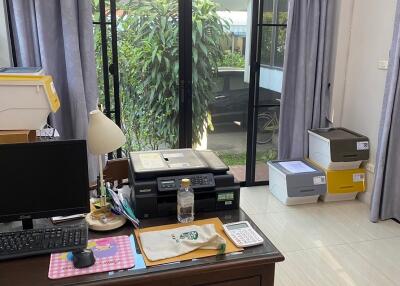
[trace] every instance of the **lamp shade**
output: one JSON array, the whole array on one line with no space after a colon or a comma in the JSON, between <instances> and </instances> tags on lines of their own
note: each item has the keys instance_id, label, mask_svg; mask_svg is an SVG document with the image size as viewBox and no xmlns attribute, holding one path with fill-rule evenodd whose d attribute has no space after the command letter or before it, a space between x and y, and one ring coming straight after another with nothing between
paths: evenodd
<instances>
[{"instance_id":1,"label":"lamp shade","mask_svg":"<svg viewBox=\"0 0 400 286\"><path fill-rule=\"evenodd\" d=\"M126 142L126 138L119 127L111 120L107 117L99 110L90 111L89 118L88 136L87 141L89 150L92 154L97 155L105 154L113 151L121 147Z\"/></svg>"}]
</instances>

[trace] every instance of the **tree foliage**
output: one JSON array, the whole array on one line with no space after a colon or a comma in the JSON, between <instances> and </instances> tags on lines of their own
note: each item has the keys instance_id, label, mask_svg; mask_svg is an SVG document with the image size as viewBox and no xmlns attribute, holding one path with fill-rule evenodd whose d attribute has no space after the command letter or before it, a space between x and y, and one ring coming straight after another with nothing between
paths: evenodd
<instances>
[{"instance_id":1,"label":"tree foliage","mask_svg":"<svg viewBox=\"0 0 400 286\"><path fill-rule=\"evenodd\" d=\"M130 0L119 4L119 16L117 20L121 102L123 130L127 137L127 145L124 149L131 150L156 149L162 147L177 147L178 143L179 109L179 34L178 1L164 0ZM221 41L225 36L227 23L216 14L217 6L212 0L194 0L193 4L192 53L192 84L193 102L192 106L193 116L193 143L199 142L207 127L208 107L213 99L212 89L217 72L217 64L223 57ZM100 42L100 31L95 31L96 46L97 56L101 57ZM98 60L98 74L101 73L101 61Z\"/></svg>"}]
</instances>

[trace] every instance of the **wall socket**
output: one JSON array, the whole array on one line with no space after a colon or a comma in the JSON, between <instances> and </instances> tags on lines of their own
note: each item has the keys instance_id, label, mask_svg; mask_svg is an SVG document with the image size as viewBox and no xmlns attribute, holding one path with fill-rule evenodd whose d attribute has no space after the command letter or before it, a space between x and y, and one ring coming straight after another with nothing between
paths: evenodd
<instances>
[{"instance_id":1,"label":"wall socket","mask_svg":"<svg viewBox=\"0 0 400 286\"><path fill-rule=\"evenodd\" d=\"M388 60L378 60L377 66L378 64L378 69L383 70L387 70L388 68Z\"/></svg>"},{"instance_id":2,"label":"wall socket","mask_svg":"<svg viewBox=\"0 0 400 286\"><path fill-rule=\"evenodd\" d=\"M367 163L365 167L368 172L370 173L374 173L375 171L375 165L371 163Z\"/></svg>"}]
</instances>

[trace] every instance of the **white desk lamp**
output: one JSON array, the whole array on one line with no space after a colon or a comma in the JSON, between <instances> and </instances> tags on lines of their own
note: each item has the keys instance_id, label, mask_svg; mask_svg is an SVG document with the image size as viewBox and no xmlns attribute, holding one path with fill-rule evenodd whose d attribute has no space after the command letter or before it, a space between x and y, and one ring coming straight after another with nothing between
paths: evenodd
<instances>
[{"instance_id":1,"label":"white desk lamp","mask_svg":"<svg viewBox=\"0 0 400 286\"><path fill-rule=\"evenodd\" d=\"M119 127L99 110L90 111L89 118L88 136L87 141L89 150L93 155L98 155L100 179L100 189L101 193L100 200L100 209L96 212L97 220L95 217L93 212L87 215L86 219L90 228L94 230L109 230L114 229L124 224L127 220L122 216L117 216L112 214L106 200L107 195L104 183L103 175L102 156L119 148L125 144L126 138Z\"/></svg>"}]
</instances>

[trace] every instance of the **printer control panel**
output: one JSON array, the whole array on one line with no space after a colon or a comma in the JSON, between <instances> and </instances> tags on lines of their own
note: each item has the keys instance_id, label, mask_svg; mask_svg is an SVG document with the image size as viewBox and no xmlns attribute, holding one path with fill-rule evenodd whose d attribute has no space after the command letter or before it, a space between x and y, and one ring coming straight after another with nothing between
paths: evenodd
<instances>
[{"instance_id":1,"label":"printer control panel","mask_svg":"<svg viewBox=\"0 0 400 286\"><path fill-rule=\"evenodd\" d=\"M169 191L176 191L180 188L181 180L185 178L190 179L191 183L191 187L194 189L213 188L215 187L214 177L212 173L207 173L203 174L199 174L180 176L165 177L161 177L157 178L158 189L160 192Z\"/></svg>"}]
</instances>

